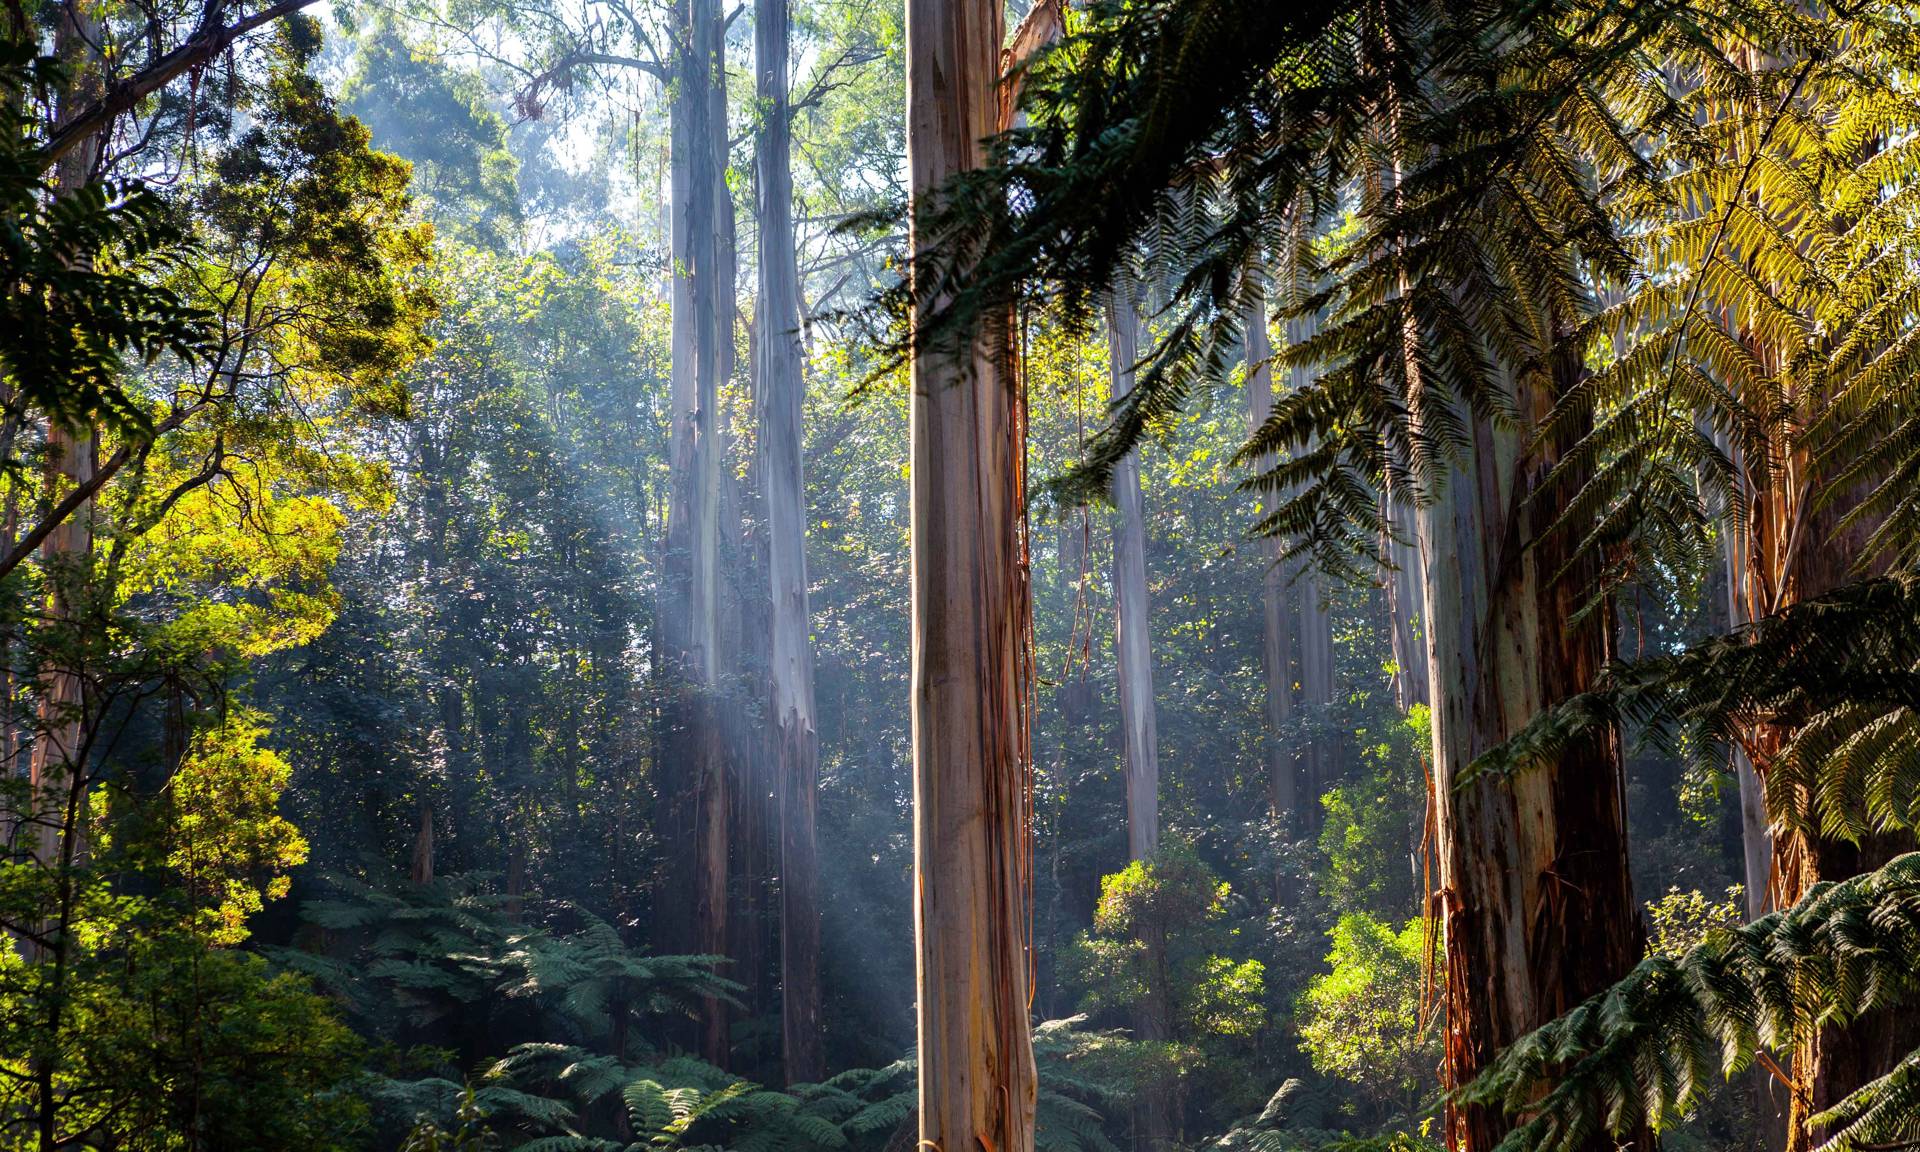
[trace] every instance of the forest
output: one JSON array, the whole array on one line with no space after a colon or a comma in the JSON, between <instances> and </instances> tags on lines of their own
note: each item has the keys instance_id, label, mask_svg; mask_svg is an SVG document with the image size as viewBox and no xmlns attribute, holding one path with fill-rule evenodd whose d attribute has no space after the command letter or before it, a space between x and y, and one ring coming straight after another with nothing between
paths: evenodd
<instances>
[{"instance_id":1,"label":"forest","mask_svg":"<svg viewBox=\"0 0 1920 1152\"><path fill-rule=\"evenodd\" d=\"M1909 1152L1920 1137L1920 1L1887 0L0 0L0 1152Z\"/></svg>"}]
</instances>

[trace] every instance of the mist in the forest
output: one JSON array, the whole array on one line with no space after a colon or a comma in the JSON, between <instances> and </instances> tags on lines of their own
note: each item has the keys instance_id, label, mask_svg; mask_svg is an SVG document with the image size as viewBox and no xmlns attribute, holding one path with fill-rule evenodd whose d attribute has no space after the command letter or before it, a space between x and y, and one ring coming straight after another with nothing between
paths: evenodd
<instances>
[{"instance_id":1,"label":"mist in the forest","mask_svg":"<svg viewBox=\"0 0 1920 1152\"><path fill-rule=\"evenodd\" d=\"M0 1150L738 1152L1602 1152L1633 1148L1886 1152L1913 1146L1914 716L1916 185L1915 18L1906 6L1271 4L1269 0L744 0L135 5L68 0L0 13L0 1146Z\"/></svg>"}]
</instances>

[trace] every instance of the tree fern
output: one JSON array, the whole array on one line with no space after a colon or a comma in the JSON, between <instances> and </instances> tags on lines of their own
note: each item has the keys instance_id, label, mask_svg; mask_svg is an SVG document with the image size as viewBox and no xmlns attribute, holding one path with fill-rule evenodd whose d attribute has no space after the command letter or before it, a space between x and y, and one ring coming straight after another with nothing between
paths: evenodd
<instances>
[{"instance_id":1,"label":"tree fern","mask_svg":"<svg viewBox=\"0 0 1920 1152\"><path fill-rule=\"evenodd\" d=\"M1770 816L1779 828L1806 828L1853 841L1878 831L1915 828L1920 820L1920 578L1905 576L1859 582L1674 654L1614 664L1602 671L1593 690L1561 702L1532 720L1519 734L1475 763L1473 773L1521 771L1553 759L1568 742L1597 729L1620 725L1666 752L1715 771L1756 726L1771 725L1787 732L1778 752L1755 763L1765 773Z\"/></svg>"},{"instance_id":2,"label":"tree fern","mask_svg":"<svg viewBox=\"0 0 1920 1152\"><path fill-rule=\"evenodd\" d=\"M1865 876L1816 885L1799 905L1734 930L1720 929L1678 959L1650 956L1629 977L1506 1050L1461 1096L1464 1101L1505 1108L1523 1121L1501 1146L1508 1151L1573 1149L1599 1131L1623 1134L1644 1121L1656 1128L1676 1122L1721 1080L1751 1065L1765 1049L1784 1050L1821 1027L1908 1006L1916 989L1915 955L1920 955L1920 854L1908 854ZM1914 1052L1889 1074L1853 1093L1820 1118L1828 1152L1853 1152L1907 1137L1915 1121Z\"/></svg>"},{"instance_id":3,"label":"tree fern","mask_svg":"<svg viewBox=\"0 0 1920 1152\"><path fill-rule=\"evenodd\" d=\"M628 946L612 926L571 905L550 910L555 929L517 924L500 913L501 898L484 892L472 878L452 877L388 890L343 878L333 881L337 896L303 904L302 917L357 944L349 959L282 949L274 953L279 962L308 974L352 1006L374 1035L392 1032L394 1006L416 1027L432 1026L478 1004L526 1002L566 1035L583 1040L605 1036L614 1029L616 1011L639 1020L689 1012L706 997L730 998L739 986L715 973L716 957L650 955Z\"/></svg>"}]
</instances>

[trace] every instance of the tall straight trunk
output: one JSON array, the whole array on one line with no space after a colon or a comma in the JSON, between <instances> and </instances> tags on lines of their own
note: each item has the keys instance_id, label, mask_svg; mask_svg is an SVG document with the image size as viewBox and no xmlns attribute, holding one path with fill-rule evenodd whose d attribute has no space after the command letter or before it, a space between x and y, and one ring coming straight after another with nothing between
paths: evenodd
<instances>
[{"instance_id":1,"label":"tall straight trunk","mask_svg":"<svg viewBox=\"0 0 1920 1152\"><path fill-rule=\"evenodd\" d=\"M911 366L912 735L914 755L916 967L920 1146L951 1152L1032 1152L1037 1089L1028 1018L1029 795L1020 739L1023 699L1018 413L1004 317L975 332L949 339L916 341ZM906 22L908 151L914 252L924 244L925 219L946 180L987 161L982 141L997 129L1002 21L998 0L908 0ZM943 303L930 295L917 301L918 320Z\"/></svg>"},{"instance_id":2,"label":"tall straight trunk","mask_svg":"<svg viewBox=\"0 0 1920 1152\"><path fill-rule=\"evenodd\" d=\"M756 96L763 118L757 143L759 264L756 363L759 432L769 540L768 568L772 607L769 682L779 831L781 1030L784 1071L787 1083L817 1082L825 1077L818 964L819 945L818 868L815 829L818 753L805 546L807 512L804 487L802 423L805 383L799 338L798 273L792 209L788 64L789 50L789 0L758 0L755 10Z\"/></svg>"},{"instance_id":3,"label":"tall straight trunk","mask_svg":"<svg viewBox=\"0 0 1920 1152\"><path fill-rule=\"evenodd\" d=\"M663 939L678 950L725 957L727 946L729 783L718 705L721 669L720 531L722 463L719 398L730 353L733 285L723 213L730 217L730 198L723 179L726 143L722 21L718 0L682 0L676 7L673 99L671 107L673 206L670 224L673 272L671 333L673 412L671 479L662 620L672 699L661 784L667 857L666 882L656 905ZM716 998L703 1003L696 1042L702 1057L723 1064L728 1046L726 1005Z\"/></svg>"},{"instance_id":4,"label":"tall straight trunk","mask_svg":"<svg viewBox=\"0 0 1920 1152\"><path fill-rule=\"evenodd\" d=\"M1147 590L1143 497L1136 449L1117 462L1112 479L1114 506L1113 574L1116 606L1116 653L1124 752L1129 860L1147 860L1157 851L1159 839L1158 799L1159 775ZM1124 283L1113 290L1107 319L1113 401L1118 402L1134 389L1140 322L1132 286Z\"/></svg>"},{"instance_id":5,"label":"tall straight trunk","mask_svg":"<svg viewBox=\"0 0 1920 1152\"><path fill-rule=\"evenodd\" d=\"M1264 563L1262 582L1263 630L1262 660L1265 683L1266 754L1270 810L1287 828L1297 831L1301 825L1299 806L1299 756L1283 738L1293 721L1295 710L1295 619L1290 599L1289 574L1282 565L1280 542L1268 536L1258 543ZM1265 299L1254 300L1246 318L1248 413L1250 434L1255 433L1273 408L1271 349Z\"/></svg>"},{"instance_id":6,"label":"tall straight trunk","mask_svg":"<svg viewBox=\"0 0 1920 1152\"><path fill-rule=\"evenodd\" d=\"M1570 623L1593 587L1594 564L1578 560L1560 581L1551 579L1571 558L1562 534L1541 538L1556 493L1541 491L1543 478L1570 440L1556 435L1529 452L1518 433L1475 419L1463 469L1450 476L1438 498L1416 512L1424 574L1432 710L1437 850L1446 957L1445 1082L1464 1085L1502 1048L1622 977L1640 957L1640 933L1628 875L1623 776L1611 735L1581 739L1538 770L1458 786L1459 776L1476 758L1509 737L1546 706L1588 687L1609 653L1604 611ZM1451 1109L1446 1123L1449 1146L1461 1152L1485 1152L1498 1144L1511 1125L1496 1109ZM1575 380L1578 367L1563 357L1555 364L1558 389ZM1531 416L1544 414L1552 397L1531 394L1520 399ZM1614 1142L1597 1137L1582 1147L1611 1150Z\"/></svg>"},{"instance_id":7,"label":"tall straight trunk","mask_svg":"<svg viewBox=\"0 0 1920 1152\"><path fill-rule=\"evenodd\" d=\"M1763 786L1745 749L1736 747L1732 757L1737 781L1742 839L1744 890L1749 920L1757 919L1769 910L1773 848ZM1729 630L1739 629L1749 623L1741 590L1747 566L1746 539L1730 527L1724 532L1724 556L1727 581L1727 622Z\"/></svg>"},{"instance_id":8,"label":"tall straight trunk","mask_svg":"<svg viewBox=\"0 0 1920 1152\"><path fill-rule=\"evenodd\" d=\"M1304 784L1300 800L1302 826L1310 831L1320 826L1322 796L1339 778L1343 737L1331 724L1331 709L1335 699L1331 613L1327 588L1315 564L1303 565L1297 578L1299 602L1298 627L1301 701L1315 728L1306 744ZM1289 344L1297 344L1312 338L1320 330L1317 317L1293 319L1288 324ZM1297 390L1309 384L1312 371L1303 365L1292 369L1291 387Z\"/></svg>"},{"instance_id":9,"label":"tall straight trunk","mask_svg":"<svg viewBox=\"0 0 1920 1152\"><path fill-rule=\"evenodd\" d=\"M40 1152L54 1152L64 1144L61 1133L63 1098L58 1082L65 1032L69 1025L70 932L76 907L76 866L86 861L87 703L80 653L67 650L79 637L62 636L90 579L94 507L88 500L48 536L41 545L41 559L51 584L46 632L54 641L53 650L41 656L41 693L29 761L29 829L24 847L38 864L53 874L53 899L38 942L23 944L23 956L44 966L37 991L40 1041L26 1056L35 1143ZM53 44L67 75L56 106L57 119L64 121L99 97L103 80L93 46L100 41L97 21L76 1L61 6ZM47 429L46 495L50 503L92 478L97 461L97 436L90 425L68 426L50 417ZM56 169L57 195L68 195L93 181L102 143L96 134L65 155Z\"/></svg>"},{"instance_id":10,"label":"tall straight trunk","mask_svg":"<svg viewBox=\"0 0 1920 1152\"><path fill-rule=\"evenodd\" d=\"M85 687L77 653L58 651L77 642L78 636L62 635L62 622L70 620L87 583L94 540L94 502L88 499L45 537L39 553L51 587L47 608L57 650L43 659L35 739L29 757L29 793L35 819L29 838L33 856L49 866L86 857L83 759ZM61 8L54 50L68 73L55 114L63 122L96 99L101 88L100 71L91 46L98 39L98 24L71 0ZM46 431L45 488L49 506L93 478L97 463L97 433L90 424L68 424L50 416ZM68 195L93 182L102 144L96 134L65 154L56 166L56 195Z\"/></svg>"},{"instance_id":11,"label":"tall straight trunk","mask_svg":"<svg viewBox=\"0 0 1920 1152\"><path fill-rule=\"evenodd\" d=\"M1136 449L1116 463L1112 480L1114 505L1113 573L1116 614L1116 656L1123 736L1129 861L1151 861L1159 844L1157 727L1153 689L1146 568L1143 496ZM1111 293L1108 314L1108 339L1113 401L1118 402L1134 389L1139 351L1140 322L1134 286L1122 280ZM1145 1083L1134 1105L1134 1147L1145 1152L1166 1147L1172 1130L1169 1095L1163 1084ZM1135 1010L1136 1036L1145 1041L1168 1041L1172 1033L1166 993L1155 982ZM1165 959L1165 931L1151 929L1143 941L1149 956Z\"/></svg>"}]
</instances>

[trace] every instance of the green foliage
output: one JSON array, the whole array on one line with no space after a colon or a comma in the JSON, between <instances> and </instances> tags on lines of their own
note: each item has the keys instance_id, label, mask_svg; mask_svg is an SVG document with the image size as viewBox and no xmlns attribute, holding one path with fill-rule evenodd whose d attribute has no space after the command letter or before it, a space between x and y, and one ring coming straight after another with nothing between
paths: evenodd
<instances>
[{"instance_id":1,"label":"green foliage","mask_svg":"<svg viewBox=\"0 0 1920 1152\"><path fill-rule=\"evenodd\" d=\"M1300 1079L1288 1080L1271 1096L1260 1115L1241 1120L1206 1146L1210 1152L1437 1152L1445 1146L1431 1136L1432 1118L1421 1120L1415 1132L1391 1131L1372 1136L1356 1136L1349 1131L1328 1127L1327 1109L1321 1095Z\"/></svg>"},{"instance_id":2,"label":"green foliage","mask_svg":"<svg viewBox=\"0 0 1920 1152\"><path fill-rule=\"evenodd\" d=\"M403 26L388 16L357 30L352 72L340 92L343 106L369 128L382 148L408 159L413 166L411 187L422 209L443 235L495 251L507 249L520 227L521 209L516 179L518 163L508 146L508 127L500 115L489 107L477 76L456 72L443 61L411 51Z\"/></svg>"},{"instance_id":3,"label":"green foliage","mask_svg":"<svg viewBox=\"0 0 1920 1152\"><path fill-rule=\"evenodd\" d=\"M1318 841L1324 863L1315 878L1335 912L1383 913L1406 909L1414 896L1408 865L1410 830L1418 824L1424 784L1424 757L1431 745L1426 706L1416 704L1411 714L1386 725L1377 738L1370 730L1353 734L1359 762L1349 768L1344 781L1324 791L1320 801L1324 811Z\"/></svg>"},{"instance_id":4,"label":"green foliage","mask_svg":"<svg viewBox=\"0 0 1920 1152\"><path fill-rule=\"evenodd\" d=\"M571 930L541 928L515 922L502 912L503 897L481 891L472 880L454 877L384 889L342 877L332 881L339 895L303 904L302 917L353 945L319 953L277 948L272 954L289 968L308 974L352 1007L356 1020L370 1035L397 1037L407 1028L430 1033L438 1025L474 1026L474 1013L510 1012L518 1005L536 1013L546 1026L581 1039L603 1039L666 1015L683 1014L709 997L728 999L740 986L715 974L716 957L651 956L626 944L614 928L578 907L557 907L549 913L555 924L572 924Z\"/></svg>"},{"instance_id":5,"label":"green foliage","mask_svg":"<svg viewBox=\"0 0 1920 1152\"><path fill-rule=\"evenodd\" d=\"M880 1068L845 1070L820 1083L770 1090L691 1058L677 1057L637 1066L569 1044L522 1043L489 1067L481 1082L468 1090L444 1079L377 1084L385 1112L410 1104L416 1111L415 1131L482 1130L455 1113L464 1107L480 1117L489 1136L520 1152L611 1152L711 1148L766 1152L879 1152L916 1118L916 1063L911 1057ZM1136 1046L1114 1033L1087 1031L1079 1018L1042 1023L1033 1034L1040 1076L1036 1146L1044 1152L1118 1152L1107 1132L1110 1116L1125 1111L1138 1061Z\"/></svg>"},{"instance_id":6,"label":"green foliage","mask_svg":"<svg viewBox=\"0 0 1920 1152\"><path fill-rule=\"evenodd\" d=\"M283 1150L352 1148L365 1113L346 1087L358 1073L361 1045L324 1000L295 975L273 974L259 957L211 945L202 920L166 900L117 894L97 872L69 876L78 889L59 973L42 958L27 958L13 942L0 955L0 1062L0 1114L16 1134L50 1092L62 1099L53 1128L63 1141L87 1133L116 1147L155 1152L191 1146ZM45 896L25 884L26 865L0 865L0 900Z\"/></svg>"},{"instance_id":7,"label":"green foliage","mask_svg":"<svg viewBox=\"0 0 1920 1152\"><path fill-rule=\"evenodd\" d=\"M1234 946L1235 930L1223 920L1231 887L1215 875L1190 847L1168 840L1151 861L1134 861L1121 871L1103 878L1092 930L1075 940L1075 961L1088 988L1087 1008L1137 1007L1149 1001L1166 1006L1180 1038L1248 1037L1259 1028L1264 1012L1264 967L1257 959L1236 960L1222 954Z\"/></svg>"},{"instance_id":8,"label":"green foliage","mask_svg":"<svg viewBox=\"0 0 1920 1152\"><path fill-rule=\"evenodd\" d=\"M1363 914L1344 914L1330 934L1329 972L1312 980L1301 997L1298 1024L1304 1047L1316 1071L1356 1083L1374 1100L1399 1104L1404 1115L1431 1079L1439 1058L1438 1027L1430 1017L1441 999L1425 995L1429 939L1427 925L1416 918L1398 931Z\"/></svg>"},{"instance_id":9,"label":"green foliage","mask_svg":"<svg viewBox=\"0 0 1920 1152\"><path fill-rule=\"evenodd\" d=\"M1913 743L1915 667L1920 667L1920 582L1904 576L1859 582L1785 609L1735 633L1706 640L1677 653L1609 665L1590 690L1550 707L1508 742L1477 760L1473 772L1524 771L1546 760L1579 734L1623 724L1664 752L1719 767L1747 728L1765 723L1783 730L1784 743L1768 765L1770 816L1780 828L1812 830L1853 841L1875 832L1913 827L1920 814Z\"/></svg>"},{"instance_id":10,"label":"green foliage","mask_svg":"<svg viewBox=\"0 0 1920 1152\"><path fill-rule=\"evenodd\" d=\"M414 1128L400 1147L399 1152L485 1152L498 1147L498 1143L484 1127L484 1114L472 1090L469 1086L454 1117L455 1128L446 1131L432 1121L423 1122Z\"/></svg>"},{"instance_id":11,"label":"green foliage","mask_svg":"<svg viewBox=\"0 0 1920 1152\"><path fill-rule=\"evenodd\" d=\"M208 232L208 247L239 273L234 282L208 284L217 300L245 288L245 294L225 305L247 319L272 318L270 337L260 347L271 373L294 400L369 416L400 416L410 407L402 373L430 348L423 329L438 307L430 285L416 274L430 258L432 227L413 217L406 161L371 148L369 129L348 117L296 54L275 64L250 108L253 123L220 151L214 178L198 191L195 214Z\"/></svg>"},{"instance_id":12,"label":"green foliage","mask_svg":"<svg viewBox=\"0 0 1920 1152\"><path fill-rule=\"evenodd\" d=\"M149 429L148 413L125 391L123 369L127 360L149 364L169 354L194 363L212 354L214 319L166 281L196 254L178 216L165 198L138 180L100 182L56 191L46 175L47 163L34 138L40 123L27 111L32 100L48 100L63 76L58 64L10 37L0 42L0 380L9 395L68 426L99 420L128 433Z\"/></svg>"},{"instance_id":13,"label":"green foliage","mask_svg":"<svg viewBox=\"0 0 1920 1152\"><path fill-rule=\"evenodd\" d=\"M1684 892L1675 887L1659 900L1649 902L1646 907L1651 929L1648 944L1648 954L1678 959L1702 943L1716 930L1738 928L1745 920L1743 890L1737 885L1728 889L1726 899L1720 902L1712 901L1697 889Z\"/></svg>"},{"instance_id":14,"label":"green foliage","mask_svg":"<svg viewBox=\"0 0 1920 1152\"><path fill-rule=\"evenodd\" d=\"M1867 875L1815 885L1798 905L1735 929L1717 928L1679 958L1652 954L1621 982L1512 1046L1461 1094L1465 1101L1503 1107L1522 1120L1501 1146L1507 1149L1573 1149L1598 1132L1622 1133L1644 1122L1658 1129L1678 1123L1713 1090L1714 1081L1746 1069L1764 1047L1783 1052L1825 1026L1906 1008L1916 988L1913 957L1920 954L1920 854L1908 854ZM1898 1067L1847 1096L1817 1120L1826 1150L1845 1152L1903 1138L1910 1132L1913 1055Z\"/></svg>"}]
</instances>

